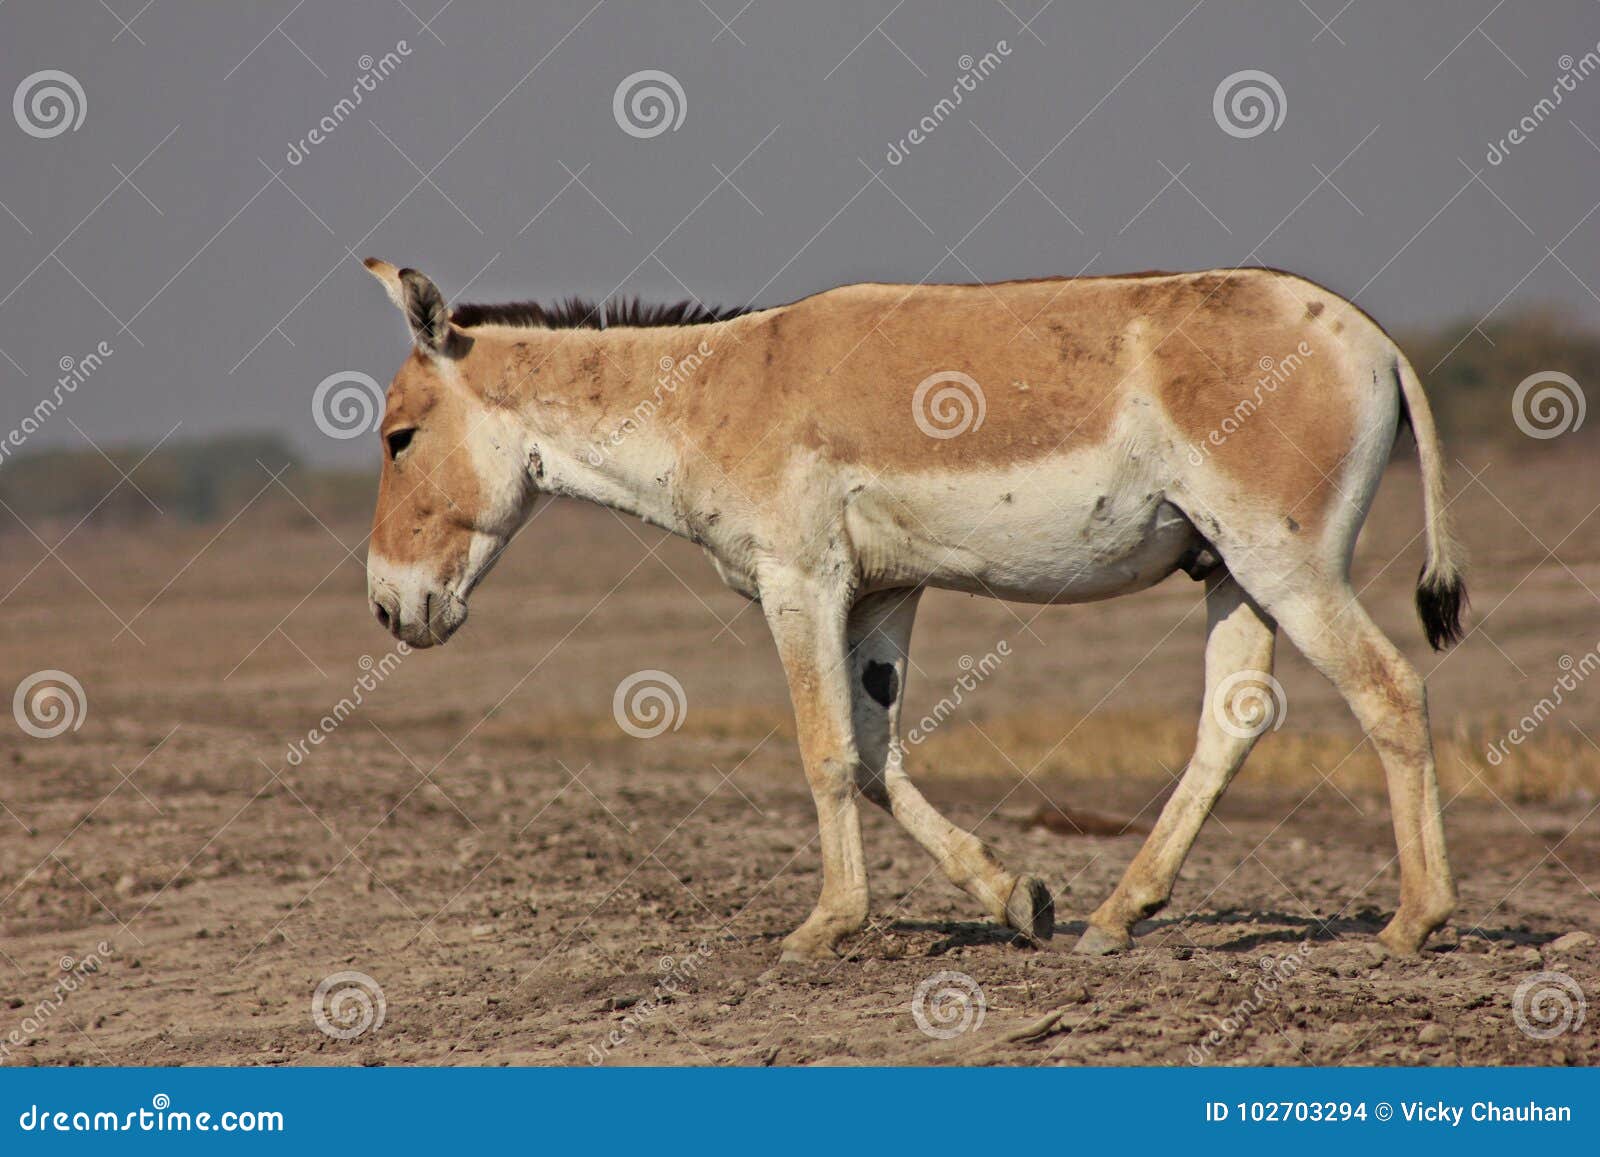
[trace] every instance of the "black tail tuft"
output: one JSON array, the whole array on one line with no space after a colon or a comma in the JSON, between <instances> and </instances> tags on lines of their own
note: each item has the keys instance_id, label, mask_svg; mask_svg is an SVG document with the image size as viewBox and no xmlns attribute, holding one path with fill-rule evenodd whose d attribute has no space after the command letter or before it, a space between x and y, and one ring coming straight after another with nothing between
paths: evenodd
<instances>
[{"instance_id":1,"label":"black tail tuft","mask_svg":"<svg viewBox=\"0 0 1600 1157\"><path fill-rule=\"evenodd\" d=\"M1429 643L1437 652L1460 641L1462 637L1461 617L1468 604L1465 585L1458 573L1446 576L1428 575L1425 567L1420 576L1416 594L1416 605Z\"/></svg>"}]
</instances>

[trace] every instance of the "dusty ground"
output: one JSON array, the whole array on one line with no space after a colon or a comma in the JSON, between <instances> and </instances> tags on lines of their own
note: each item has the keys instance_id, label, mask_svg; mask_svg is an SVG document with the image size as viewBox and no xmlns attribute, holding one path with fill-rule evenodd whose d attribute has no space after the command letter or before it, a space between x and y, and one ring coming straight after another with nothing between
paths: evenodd
<instances>
[{"instance_id":1,"label":"dusty ground","mask_svg":"<svg viewBox=\"0 0 1600 1157\"><path fill-rule=\"evenodd\" d=\"M811 907L819 882L812 809L796 767L776 663L756 612L720 588L695 550L607 514L553 506L534 521L449 648L407 657L323 743L289 754L390 647L364 610L358 527L286 522L258 503L226 527L74 532L54 555L20 527L0 535L0 691L47 667L72 673L88 701L80 729L49 740L0 727L0 1060L16 1063L779 1063L1593 1063L1600 1060L1599 1007L1564 1033L1537 1040L1516 1025L1517 986L1543 970L1563 974L1533 1012L1600 996L1600 948L1551 942L1600 925L1600 686L1583 685L1499 768L1484 747L1549 692L1564 668L1600 643L1599 467L1549 451L1542 463L1470 460L1457 510L1474 554L1475 634L1447 658L1426 655L1409 606L1419 515L1413 472L1393 471L1362 547L1359 571L1374 615L1428 673L1463 906L1453 926L1419 960L1382 960L1371 941L1396 897L1392 836L1374 765L1334 694L1292 654L1280 659L1289 721L1263 742L1194 852L1169 912L1143 926L1132 954L1093 961L1062 952L1137 848L1137 839L1070 837L1021 824L1042 800L1150 820L1182 759L1200 697L1198 588L1181 576L1134 600L1050 611L934 594L920 621L908 715L928 713L973 659L1006 641L1013 654L912 757L931 799L1058 891L1057 949L1033 951L989 926L887 819L865 815L875 923L832 968L774 968L778 941ZM686 691L682 728L645 740L623 735L610 714L617 683L644 668L668 670ZM319 1032L310 1009L319 980L342 971L366 973L384 992L384 1022L347 1041ZM982 991L984 1018L948 1040L923 1033L911 1011L918 986L941 972L961 973ZM64 958L104 958L59 1004L52 996ZM65 528L34 528L53 546ZM1282 981L1257 1000L1259 977Z\"/></svg>"}]
</instances>

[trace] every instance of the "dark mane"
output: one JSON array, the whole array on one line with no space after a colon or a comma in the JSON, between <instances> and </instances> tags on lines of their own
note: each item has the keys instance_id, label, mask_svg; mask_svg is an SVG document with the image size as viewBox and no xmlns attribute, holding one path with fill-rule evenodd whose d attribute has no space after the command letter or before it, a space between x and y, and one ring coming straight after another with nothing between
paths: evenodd
<instances>
[{"instance_id":1,"label":"dark mane","mask_svg":"<svg viewBox=\"0 0 1600 1157\"><path fill-rule=\"evenodd\" d=\"M601 302L575 296L547 305L530 301L493 304L462 304L452 308L451 319L456 326L464 328L487 324L553 329L635 327L666 327L696 325L728 320L751 312L750 307L730 308L706 306L692 300L663 304L644 304L636 298L618 298Z\"/></svg>"}]
</instances>

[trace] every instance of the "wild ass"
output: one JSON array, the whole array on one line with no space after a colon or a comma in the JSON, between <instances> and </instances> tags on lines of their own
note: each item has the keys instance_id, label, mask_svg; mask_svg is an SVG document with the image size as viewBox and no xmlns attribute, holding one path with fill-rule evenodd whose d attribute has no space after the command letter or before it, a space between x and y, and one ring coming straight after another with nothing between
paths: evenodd
<instances>
[{"instance_id":1,"label":"wild ass","mask_svg":"<svg viewBox=\"0 0 1600 1157\"><path fill-rule=\"evenodd\" d=\"M1384 764L1401 864L1400 906L1379 939L1395 952L1414 952L1454 909L1422 678L1362 609L1348 580L1352 550L1405 416L1416 436L1424 486L1426 553L1416 600L1429 641L1438 649L1459 639L1464 587L1446 520L1442 456L1422 384L1397 346L1360 309L1310 281L1265 268L1030 281L978 286L852 284L773 309L719 313L690 305L657 309L627 303L450 307L424 274L367 260L410 324L415 348L388 388L381 482L369 552L369 602L382 625L414 647L445 642L466 620L468 598L527 516L536 493L581 497L637 516L703 545L726 584L760 603L785 669L820 827L823 885L815 911L783 941L784 959L825 959L868 918L868 886L855 796L886 807L992 918L1038 941L1053 934L1053 898L1038 877L1010 873L978 838L943 817L907 778L898 725L918 595L929 586L1039 603L1080 603L1139 591L1182 569L1206 584L1205 697L1194 754L1148 839L1075 947L1096 954L1129 947L1131 927L1163 906L1200 828L1262 728L1238 725L1220 699L1242 679L1266 680L1278 627L1342 693Z\"/></svg>"}]
</instances>

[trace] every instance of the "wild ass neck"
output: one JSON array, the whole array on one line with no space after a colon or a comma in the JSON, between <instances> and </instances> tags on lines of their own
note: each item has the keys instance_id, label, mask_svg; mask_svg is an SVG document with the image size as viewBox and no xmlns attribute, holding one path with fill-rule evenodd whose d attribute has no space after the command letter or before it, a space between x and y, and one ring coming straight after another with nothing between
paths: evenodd
<instances>
[{"instance_id":1,"label":"wild ass neck","mask_svg":"<svg viewBox=\"0 0 1600 1157\"><path fill-rule=\"evenodd\" d=\"M520 401L529 425L535 486L549 493L580 498L634 515L683 536L692 534L682 512L681 454L692 452L694 435L681 427L687 403L684 396L715 361L729 325L725 323L653 329L620 328L601 331L568 331L548 336L548 354L528 367Z\"/></svg>"}]
</instances>

